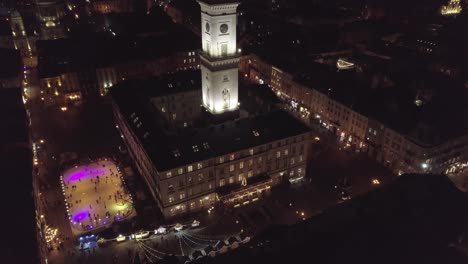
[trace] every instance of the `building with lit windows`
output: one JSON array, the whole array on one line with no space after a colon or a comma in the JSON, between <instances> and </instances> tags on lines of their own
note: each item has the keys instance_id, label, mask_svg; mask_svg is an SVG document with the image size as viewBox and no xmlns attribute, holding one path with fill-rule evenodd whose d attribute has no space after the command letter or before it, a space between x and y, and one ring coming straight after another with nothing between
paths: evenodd
<instances>
[{"instance_id":1,"label":"building with lit windows","mask_svg":"<svg viewBox=\"0 0 468 264\"><path fill-rule=\"evenodd\" d=\"M64 0L36 0L35 6L36 10L36 17L39 24L40 32L40 38L45 40L50 39L54 39L65 38L66 34L65 26L62 20L65 15L66 7Z\"/></svg>"},{"instance_id":2,"label":"building with lit windows","mask_svg":"<svg viewBox=\"0 0 468 264\"><path fill-rule=\"evenodd\" d=\"M129 78L152 75L159 75L172 72L197 69L199 65L199 58L196 54L199 43L193 34L179 28L154 36L129 38L109 37L98 35L88 39L77 39L73 38L39 41L37 45L38 51L38 66L40 86L46 103L51 104L61 104L69 102L74 102L81 98L106 95L113 85ZM185 42L174 44L177 38L184 35ZM90 57L89 54L98 54ZM137 48L134 43L138 44Z\"/></svg>"},{"instance_id":3,"label":"building with lit windows","mask_svg":"<svg viewBox=\"0 0 468 264\"><path fill-rule=\"evenodd\" d=\"M308 128L284 111L274 110L258 114L251 110L242 108L226 116L221 117L206 110L202 104L202 95L200 70L165 75L157 79L141 80L129 80L119 84L111 90L116 125L139 171L145 180L163 215L169 218L208 209L219 201L227 205L236 207L257 201L270 191L273 186L286 182L294 183L303 179L306 172L307 148L310 136Z\"/></svg>"},{"instance_id":4,"label":"building with lit windows","mask_svg":"<svg viewBox=\"0 0 468 264\"><path fill-rule=\"evenodd\" d=\"M117 13L131 13L133 10L133 1L129 0L96 0L92 2L92 7L93 11L100 14Z\"/></svg>"},{"instance_id":5,"label":"building with lit windows","mask_svg":"<svg viewBox=\"0 0 468 264\"><path fill-rule=\"evenodd\" d=\"M379 58L378 64L394 71L394 76L378 73L366 77L364 63L358 63L351 69L339 70L338 59L335 64L337 68L317 63L312 63L302 67L305 71L297 71L297 67L286 65L272 65L265 58L257 55L250 55L242 58L240 71L242 76L252 82L268 84L277 95L290 105L293 112L298 113L312 124L317 124L327 129L336 136L343 147L355 151L364 152L397 174L417 172L447 173L468 163L468 122L466 104L462 102L468 93L462 79L440 73L428 74L416 81L396 83L398 71L388 58Z\"/></svg>"}]
</instances>

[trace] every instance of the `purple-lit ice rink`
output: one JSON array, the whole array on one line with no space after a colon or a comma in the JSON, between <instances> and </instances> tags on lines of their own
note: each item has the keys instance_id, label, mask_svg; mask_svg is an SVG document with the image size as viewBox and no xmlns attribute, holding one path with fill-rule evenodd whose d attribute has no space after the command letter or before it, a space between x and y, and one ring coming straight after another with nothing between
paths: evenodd
<instances>
[{"instance_id":1,"label":"purple-lit ice rink","mask_svg":"<svg viewBox=\"0 0 468 264\"><path fill-rule=\"evenodd\" d=\"M64 193L67 211L73 233L76 236L87 233L98 231L110 226L115 221L119 221L133 217L136 213L133 207L131 195L127 191L124 185L120 171L113 161L107 159L103 159L86 165L80 165L67 169L61 177L63 193Z\"/></svg>"}]
</instances>

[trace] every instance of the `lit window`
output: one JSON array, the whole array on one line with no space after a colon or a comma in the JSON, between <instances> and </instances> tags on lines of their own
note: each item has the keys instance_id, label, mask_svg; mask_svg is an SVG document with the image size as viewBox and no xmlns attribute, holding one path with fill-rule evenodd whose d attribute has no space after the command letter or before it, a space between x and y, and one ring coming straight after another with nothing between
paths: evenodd
<instances>
[{"instance_id":1,"label":"lit window","mask_svg":"<svg viewBox=\"0 0 468 264\"><path fill-rule=\"evenodd\" d=\"M173 120L177 119L176 118L176 116L175 112L172 116Z\"/></svg>"},{"instance_id":2,"label":"lit window","mask_svg":"<svg viewBox=\"0 0 468 264\"><path fill-rule=\"evenodd\" d=\"M202 163L198 163L197 165L197 169L202 169L203 165L202 167Z\"/></svg>"},{"instance_id":3,"label":"lit window","mask_svg":"<svg viewBox=\"0 0 468 264\"><path fill-rule=\"evenodd\" d=\"M242 174L241 172L238 176L238 181L241 182L243 180L244 176L243 172Z\"/></svg>"},{"instance_id":4,"label":"lit window","mask_svg":"<svg viewBox=\"0 0 468 264\"><path fill-rule=\"evenodd\" d=\"M242 162L239 163L239 168L242 169L243 169L244 165L244 163Z\"/></svg>"},{"instance_id":5,"label":"lit window","mask_svg":"<svg viewBox=\"0 0 468 264\"><path fill-rule=\"evenodd\" d=\"M295 164L295 159L293 158L291 158L290 164L293 165Z\"/></svg>"},{"instance_id":6,"label":"lit window","mask_svg":"<svg viewBox=\"0 0 468 264\"><path fill-rule=\"evenodd\" d=\"M249 166L252 166L253 165L253 161L251 158L248 162Z\"/></svg>"},{"instance_id":7,"label":"lit window","mask_svg":"<svg viewBox=\"0 0 468 264\"><path fill-rule=\"evenodd\" d=\"M188 184L189 186L192 182L192 178L190 175L187 179Z\"/></svg>"},{"instance_id":8,"label":"lit window","mask_svg":"<svg viewBox=\"0 0 468 264\"><path fill-rule=\"evenodd\" d=\"M251 169L249 172L248 170L248 175L247 175L249 178L253 176L253 172Z\"/></svg>"},{"instance_id":9,"label":"lit window","mask_svg":"<svg viewBox=\"0 0 468 264\"><path fill-rule=\"evenodd\" d=\"M230 155L230 160L234 160L235 159L235 155L233 154Z\"/></svg>"},{"instance_id":10,"label":"lit window","mask_svg":"<svg viewBox=\"0 0 468 264\"><path fill-rule=\"evenodd\" d=\"M166 177L169 177L167 178L172 177L172 172L167 172L166 175Z\"/></svg>"},{"instance_id":11,"label":"lit window","mask_svg":"<svg viewBox=\"0 0 468 264\"><path fill-rule=\"evenodd\" d=\"M180 175L183 174L183 168L179 168L178 171L179 176Z\"/></svg>"},{"instance_id":12,"label":"lit window","mask_svg":"<svg viewBox=\"0 0 468 264\"><path fill-rule=\"evenodd\" d=\"M168 198L169 202L170 203L174 202L174 196L170 195Z\"/></svg>"},{"instance_id":13,"label":"lit window","mask_svg":"<svg viewBox=\"0 0 468 264\"><path fill-rule=\"evenodd\" d=\"M223 163L224 161L224 157L220 157L219 159L219 163Z\"/></svg>"},{"instance_id":14,"label":"lit window","mask_svg":"<svg viewBox=\"0 0 468 264\"><path fill-rule=\"evenodd\" d=\"M165 107L162 107L161 110L161 112L164 112L162 113L166 112Z\"/></svg>"},{"instance_id":15,"label":"lit window","mask_svg":"<svg viewBox=\"0 0 468 264\"><path fill-rule=\"evenodd\" d=\"M198 152L199 150L198 145L193 145L192 148L194 152Z\"/></svg>"},{"instance_id":16,"label":"lit window","mask_svg":"<svg viewBox=\"0 0 468 264\"><path fill-rule=\"evenodd\" d=\"M257 137L260 136L259 132L255 130L252 131L254 135L255 136Z\"/></svg>"},{"instance_id":17,"label":"lit window","mask_svg":"<svg viewBox=\"0 0 468 264\"><path fill-rule=\"evenodd\" d=\"M181 155L178 149L176 149L171 152L173 152L173 156L176 157L176 158L181 156Z\"/></svg>"},{"instance_id":18,"label":"lit window","mask_svg":"<svg viewBox=\"0 0 468 264\"><path fill-rule=\"evenodd\" d=\"M225 179L220 179L219 186L221 187L225 185Z\"/></svg>"},{"instance_id":19,"label":"lit window","mask_svg":"<svg viewBox=\"0 0 468 264\"><path fill-rule=\"evenodd\" d=\"M204 178L203 174L201 173L199 174L198 175L198 182L202 182Z\"/></svg>"},{"instance_id":20,"label":"lit window","mask_svg":"<svg viewBox=\"0 0 468 264\"><path fill-rule=\"evenodd\" d=\"M193 170L193 166L191 165L190 164L187 168L188 172L192 172Z\"/></svg>"},{"instance_id":21,"label":"lit window","mask_svg":"<svg viewBox=\"0 0 468 264\"><path fill-rule=\"evenodd\" d=\"M249 152L250 155L253 155L254 154L254 150L252 149L250 149Z\"/></svg>"},{"instance_id":22,"label":"lit window","mask_svg":"<svg viewBox=\"0 0 468 264\"><path fill-rule=\"evenodd\" d=\"M299 175L303 174L302 173L302 168L298 168L298 170L297 170Z\"/></svg>"},{"instance_id":23,"label":"lit window","mask_svg":"<svg viewBox=\"0 0 468 264\"><path fill-rule=\"evenodd\" d=\"M212 189L212 184L210 182L208 185L208 189Z\"/></svg>"},{"instance_id":24,"label":"lit window","mask_svg":"<svg viewBox=\"0 0 468 264\"><path fill-rule=\"evenodd\" d=\"M185 198L185 193L183 192L182 191L179 195L179 197L181 200Z\"/></svg>"},{"instance_id":25,"label":"lit window","mask_svg":"<svg viewBox=\"0 0 468 264\"><path fill-rule=\"evenodd\" d=\"M209 149L210 147L208 143L206 141L205 143L204 141L203 146L205 149Z\"/></svg>"},{"instance_id":26,"label":"lit window","mask_svg":"<svg viewBox=\"0 0 468 264\"><path fill-rule=\"evenodd\" d=\"M230 172L234 171L234 166L232 163L230 166Z\"/></svg>"},{"instance_id":27,"label":"lit window","mask_svg":"<svg viewBox=\"0 0 468 264\"><path fill-rule=\"evenodd\" d=\"M230 177L229 178L229 182L230 184L234 183L234 177L232 176Z\"/></svg>"},{"instance_id":28,"label":"lit window","mask_svg":"<svg viewBox=\"0 0 468 264\"><path fill-rule=\"evenodd\" d=\"M276 158L280 158L281 154L280 151L277 151L276 154Z\"/></svg>"},{"instance_id":29,"label":"lit window","mask_svg":"<svg viewBox=\"0 0 468 264\"><path fill-rule=\"evenodd\" d=\"M284 151L284 155L288 155L288 149L285 149Z\"/></svg>"}]
</instances>

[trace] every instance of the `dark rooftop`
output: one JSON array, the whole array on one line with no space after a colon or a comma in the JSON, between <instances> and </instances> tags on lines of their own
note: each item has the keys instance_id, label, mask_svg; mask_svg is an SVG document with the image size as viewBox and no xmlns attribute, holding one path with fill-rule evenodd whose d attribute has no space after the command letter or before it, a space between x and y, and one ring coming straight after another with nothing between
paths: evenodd
<instances>
[{"instance_id":1,"label":"dark rooftop","mask_svg":"<svg viewBox=\"0 0 468 264\"><path fill-rule=\"evenodd\" d=\"M13 78L18 76L21 74L22 66L22 62L21 57L19 51L11 49L1 49L0 47L0 78Z\"/></svg>"},{"instance_id":2,"label":"dark rooftop","mask_svg":"<svg viewBox=\"0 0 468 264\"><path fill-rule=\"evenodd\" d=\"M0 89L0 119L3 127L0 131L0 169L5 176L2 182L4 189L1 193L1 199L4 201L13 201L3 203L2 209L9 214L10 218L15 220L5 224L3 234L9 241L3 245L3 252L2 260L6 263L38 263L38 258L35 223L35 211L34 202L32 196L32 153L29 141L29 132L28 122L22 101L20 88L12 89Z\"/></svg>"},{"instance_id":3,"label":"dark rooftop","mask_svg":"<svg viewBox=\"0 0 468 264\"><path fill-rule=\"evenodd\" d=\"M189 71L164 76L158 80L125 82L116 86L111 92L114 100L120 111L142 143L159 171L163 171L183 165L248 148L284 138L308 132L308 128L284 112L280 111L275 111L267 114L227 121L216 124L203 123L200 127L183 129L172 134L164 133L163 128L158 125L158 114L148 100L152 97L177 91L200 89L200 71ZM143 124L137 127L138 122L133 122L137 118ZM139 86L144 88L138 92L135 88ZM203 110L202 114L210 115ZM153 86L153 89L148 89L148 86ZM174 84L169 87L168 83Z\"/></svg>"},{"instance_id":4,"label":"dark rooftop","mask_svg":"<svg viewBox=\"0 0 468 264\"><path fill-rule=\"evenodd\" d=\"M194 262L207 264L214 263L310 263L399 263L466 263L468 259L465 253L456 246L458 238L466 231L468 216L466 212L466 195L456 189L447 177L439 175L404 175L389 185L326 210L320 214L293 226L281 226L273 227L255 237L244 246L213 258L206 257Z\"/></svg>"},{"instance_id":5,"label":"dark rooftop","mask_svg":"<svg viewBox=\"0 0 468 264\"><path fill-rule=\"evenodd\" d=\"M168 32L162 32L156 35L115 37L102 34L96 34L92 37L82 37L41 41L37 41L38 59L38 67L39 73L42 78L55 76L61 73L73 71L86 70L98 67L103 67L135 60L148 60L163 57L177 52L190 51L198 49L200 45L198 38L192 33L181 28L177 28ZM185 41L179 41L182 37Z\"/></svg>"}]
</instances>

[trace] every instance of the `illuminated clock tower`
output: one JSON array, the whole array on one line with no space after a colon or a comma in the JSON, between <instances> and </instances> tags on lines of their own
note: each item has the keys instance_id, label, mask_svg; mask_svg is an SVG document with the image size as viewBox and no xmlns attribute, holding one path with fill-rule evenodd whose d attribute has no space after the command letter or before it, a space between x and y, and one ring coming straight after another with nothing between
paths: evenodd
<instances>
[{"instance_id":1,"label":"illuminated clock tower","mask_svg":"<svg viewBox=\"0 0 468 264\"><path fill-rule=\"evenodd\" d=\"M237 8L240 2L231 0L198 0L201 7L202 52L200 54L202 81L202 86L203 104L212 114L218 114L238 109L238 72L239 54L237 48L236 32L237 18Z\"/></svg>"}]
</instances>

